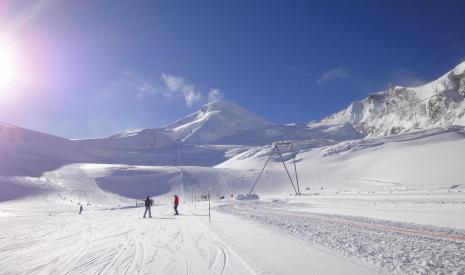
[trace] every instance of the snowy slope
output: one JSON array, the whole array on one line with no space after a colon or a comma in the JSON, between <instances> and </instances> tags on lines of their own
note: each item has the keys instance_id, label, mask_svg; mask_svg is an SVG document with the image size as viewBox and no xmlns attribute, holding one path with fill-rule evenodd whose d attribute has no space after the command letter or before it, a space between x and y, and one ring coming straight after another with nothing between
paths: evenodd
<instances>
[{"instance_id":1,"label":"snowy slope","mask_svg":"<svg viewBox=\"0 0 465 275\"><path fill-rule=\"evenodd\" d=\"M441 217L451 209L451 204L432 193L419 202L414 197L406 195L400 202L387 198L379 204L379 198L371 202L378 194L357 197L354 192L352 198L345 196L326 196L296 197L285 195L262 199L256 202L236 202L232 200L218 200L219 189L250 184L239 177L228 178L228 172L250 176L250 171L191 167L136 167L121 165L73 164L43 175L45 185L56 186L41 197L19 199L0 204L0 269L8 273L92 273L113 274L128 273L185 274L307 274L314 271L319 274L384 274L388 273L413 274L461 274L464 270L463 250L465 245L465 230L356 216L315 213L315 206L324 200L328 204L362 208L388 207L392 207L407 215L417 217L419 209L442 207ZM175 187L167 193L156 197L152 212L153 219L142 219L143 208L136 208L134 198L147 195L160 195L167 184ZM197 195L206 190L212 191L212 222L208 218L208 203L199 201L192 203L192 191L189 187L197 188ZM171 198L173 193L181 194L180 216L172 216ZM450 220L459 220L463 213L463 195L451 203L461 208ZM79 216L77 203L84 204L84 212ZM231 185L220 179L222 174ZM295 257L288 258L289 253L296 253ZM275 183L284 181L275 179Z\"/></svg>"},{"instance_id":2,"label":"snowy slope","mask_svg":"<svg viewBox=\"0 0 465 275\"><path fill-rule=\"evenodd\" d=\"M299 172L302 189L309 188L311 192L329 191L333 192L346 191L403 190L448 190L454 187L463 190L465 186L463 179L463 174L465 159L465 128L457 126L447 129L438 128L429 130L419 130L387 137L347 141L331 145L317 146L311 143L297 143L295 147L298 151L297 158L297 167ZM266 147L248 150L218 165L216 167L235 169L242 167L252 168L258 170L262 168L271 150L270 145ZM277 173L286 174L278 156L275 156L265 171L273 171ZM292 154L285 148L281 148L288 167L292 167ZM262 192L274 182L273 178L264 180L264 184L258 186L258 191ZM292 193L292 187L287 190Z\"/></svg>"},{"instance_id":3,"label":"snowy slope","mask_svg":"<svg viewBox=\"0 0 465 275\"><path fill-rule=\"evenodd\" d=\"M145 149L143 150L160 148L176 144L176 140L170 136L162 129L139 129L135 130L128 130L111 136L106 138L92 139L88 139L80 140L81 143L86 144L90 144L96 146L100 148L111 149Z\"/></svg>"},{"instance_id":4,"label":"snowy slope","mask_svg":"<svg viewBox=\"0 0 465 275\"><path fill-rule=\"evenodd\" d=\"M100 150L79 143L55 136L25 129L4 123L0 123L0 176L20 175L27 176L35 176L40 175L43 171L52 170L57 168L64 164L75 162L87 162L95 159L95 156Z\"/></svg>"},{"instance_id":5,"label":"snowy slope","mask_svg":"<svg viewBox=\"0 0 465 275\"><path fill-rule=\"evenodd\" d=\"M3 123L0 128L0 176L6 177L19 176L39 176L45 172L56 171L62 166L74 163L105 163L140 166L203 166L188 169L182 181L174 180L172 185L164 189L165 194L181 182L183 186L199 185L210 188L220 177L217 170L205 167L225 168L237 171L226 174L244 178L244 187L254 180L270 151L272 142L278 140L294 140L298 153L298 165L301 170L303 187L317 185L326 189L339 190L351 189L362 190L373 188L417 188L421 185L428 189L462 184L458 172L465 160L459 152L463 145L463 127L445 129L432 127L460 124L463 111L464 80L465 62L433 83L416 88L395 88L385 93L376 95L357 103L353 103L350 108L319 123L308 125L280 125L272 124L231 102L218 101L207 104L198 111L164 128L126 131L103 139L69 140L20 128ZM263 175L267 185L259 191L267 193L289 191L285 176L279 163L279 157L272 161L275 167ZM407 99L422 100L415 107L420 111L416 114L417 124L410 126L412 113L403 109L390 113L385 111L405 103ZM145 182L145 177L140 177L137 171L128 175L116 175L115 179L123 185L131 178ZM402 123L400 132L411 130L407 134L378 136L396 132L396 123ZM102 183L98 188L120 190L112 183ZM291 152L284 152L284 158L290 164ZM202 179L212 177L211 184L203 185ZM445 99L442 106L434 100L440 97ZM412 126L424 127L427 130L414 130ZM12 189L11 179L4 179ZM366 134L375 137L361 139ZM431 116L434 105L436 116ZM419 109L425 108L423 114Z\"/></svg>"},{"instance_id":6,"label":"snowy slope","mask_svg":"<svg viewBox=\"0 0 465 275\"><path fill-rule=\"evenodd\" d=\"M147 129L128 131L104 139L69 140L4 124L0 126L0 269L8 273L91 273L114 274L126 273L187 274L382 274L388 273L413 274L460 274L464 272L465 225L462 218L465 208L465 186L463 180L465 157L465 128L461 126L443 127L450 124L460 124L460 108L449 103L439 114L450 112L450 120L441 115L438 124L427 122L426 129L409 129L406 133L382 135L367 132L349 119L310 125L277 125L269 123L229 102L215 102L205 106L199 111L163 129ZM240 202L229 198L249 191L269 155L274 140L293 140L298 154L296 160L300 186L304 196L296 197L279 157L272 158L255 189L262 199L255 202ZM408 89L416 98L425 91L436 92L446 90L443 94L449 96L456 90L460 94L462 86L450 86L456 74L454 71L435 84ZM154 196L153 219L141 219L143 209L135 207L136 201L148 195ZM208 217L208 203L192 199L208 192L212 195L212 223ZM181 196L180 216L172 217L172 194ZM294 178L292 152L282 147L283 159ZM79 204L84 206L84 214L78 215ZM381 129L385 120L378 120Z\"/></svg>"},{"instance_id":7,"label":"snowy slope","mask_svg":"<svg viewBox=\"0 0 465 275\"><path fill-rule=\"evenodd\" d=\"M313 128L326 127L338 127L339 125L350 124L359 131L369 136L384 136L408 131L414 129L424 128L445 127L453 125L465 125L465 61L452 70L433 82L417 87L410 88L406 87L394 86L385 91L374 94L363 100L352 102L348 108L325 118L319 122L311 122L307 125Z\"/></svg>"}]
</instances>

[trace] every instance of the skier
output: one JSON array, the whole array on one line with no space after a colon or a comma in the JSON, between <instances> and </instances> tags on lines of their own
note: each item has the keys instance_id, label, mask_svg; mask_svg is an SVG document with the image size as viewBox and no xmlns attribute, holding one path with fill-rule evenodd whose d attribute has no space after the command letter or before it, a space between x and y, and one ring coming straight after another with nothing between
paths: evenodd
<instances>
[{"instance_id":1,"label":"skier","mask_svg":"<svg viewBox=\"0 0 465 275\"><path fill-rule=\"evenodd\" d=\"M179 198L175 193L174 198L174 206L175 214L173 215L179 215L177 208L178 208L179 202Z\"/></svg>"},{"instance_id":2,"label":"skier","mask_svg":"<svg viewBox=\"0 0 465 275\"><path fill-rule=\"evenodd\" d=\"M81 214L83 209L82 203L80 206L79 214Z\"/></svg>"},{"instance_id":3,"label":"skier","mask_svg":"<svg viewBox=\"0 0 465 275\"><path fill-rule=\"evenodd\" d=\"M144 219L146 216L148 210L149 214L149 218L152 218L151 213L151 206L153 203L153 202L148 195L145 200L145 211L143 217Z\"/></svg>"}]
</instances>

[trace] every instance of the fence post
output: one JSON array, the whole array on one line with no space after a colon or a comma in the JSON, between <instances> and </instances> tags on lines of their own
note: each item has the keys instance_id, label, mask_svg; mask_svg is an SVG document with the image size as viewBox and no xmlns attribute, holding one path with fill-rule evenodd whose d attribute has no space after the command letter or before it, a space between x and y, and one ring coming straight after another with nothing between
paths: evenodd
<instances>
[{"instance_id":1,"label":"fence post","mask_svg":"<svg viewBox=\"0 0 465 275\"><path fill-rule=\"evenodd\" d=\"M210 207L211 209L210 204L210 191L208 194L208 205L209 209L208 207L209 213L209 221L211 224L211 212Z\"/></svg>"}]
</instances>

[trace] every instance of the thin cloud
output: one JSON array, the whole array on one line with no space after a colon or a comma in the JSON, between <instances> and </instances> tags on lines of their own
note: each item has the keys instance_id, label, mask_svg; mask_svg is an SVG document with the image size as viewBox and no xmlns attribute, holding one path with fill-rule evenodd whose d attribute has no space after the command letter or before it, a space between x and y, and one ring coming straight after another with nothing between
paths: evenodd
<instances>
[{"instance_id":1,"label":"thin cloud","mask_svg":"<svg viewBox=\"0 0 465 275\"><path fill-rule=\"evenodd\" d=\"M224 94L221 90L217 89L211 89L209 92L208 97L208 101L211 102L222 100L223 100L224 96Z\"/></svg>"},{"instance_id":2,"label":"thin cloud","mask_svg":"<svg viewBox=\"0 0 465 275\"><path fill-rule=\"evenodd\" d=\"M119 80L114 82L111 86L116 90L121 90L134 91L136 96L138 100L142 101L148 96L154 94L160 94L161 89L157 85L156 81L136 71L128 69L124 69L123 72L123 78Z\"/></svg>"},{"instance_id":3,"label":"thin cloud","mask_svg":"<svg viewBox=\"0 0 465 275\"><path fill-rule=\"evenodd\" d=\"M330 70L323 73L317 81L319 85L332 81L340 79L346 79L350 77L350 71L348 67L343 65L340 65Z\"/></svg>"},{"instance_id":4,"label":"thin cloud","mask_svg":"<svg viewBox=\"0 0 465 275\"><path fill-rule=\"evenodd\" d=\"M179 94L183 96L187 106L191 106L195 103L199 101L203 98L202 94L196 89L194 85L188 82L185 78L165 73L162 73L161 77L164 87L168 91L175 94Z\"/></svg>"},{"instance_id":5,"label":"thin cloud","mask_svg":"<svg viewBox=\"0 0 465 275\"><path fill-rule=\"evenodd\" d=\"M136 98L140 101L144 101L150 97L156 95L168 98L174 98L178 97L183 98L187 106L191 106L196 103L200 102L205 98L205 94L209 101L220 100L224 97L224 93L219 89L210 89L207 94L199 90L193 83L189 82L186 78L168 73L162 73L159 78L150 77L137 71L129 69L122 70L123 77L108 84L105 88L105 94L112 90L112 93L130 92Z\"/></svg>"},{"instance_id":6,"label":"thin cloud","mask_svg":"<svg viewBox=\"0 0 465 275\"><path fill-rule=\"evenodd\" d=\"M414 72L410 70L400 69L402 70L396 70L391 72L391 83L395 85L407 87L415 87L420 86L428 82L428 80L423 78L419 76Z\"/></svg>"}]
</instances>

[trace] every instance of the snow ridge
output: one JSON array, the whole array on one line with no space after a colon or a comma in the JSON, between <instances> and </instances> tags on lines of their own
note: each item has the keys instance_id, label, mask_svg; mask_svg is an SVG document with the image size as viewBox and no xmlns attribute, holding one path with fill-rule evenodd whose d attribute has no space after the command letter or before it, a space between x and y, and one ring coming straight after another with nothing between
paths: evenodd
<instances>
[{"instance_id":1,"label":"snow ridge","mask_svg":"<svg viewBox=\"0 0 465 275\"><path fill-rule=\"evenodd\" d=\"M165 129L173 134L170 134L183 142L194 143L211 143L241 130L263 128L272 124L232 102L223 100L211 102L205 105L198 111L179 120L165 128Z\"/></svg>"},{"instance_id":2,"label":"snow ridge","mask_svg":"<svg viewBox=\"0 0 465 275\"><path fill-rule=\"evenodd\" d=\"M311 122L307 125L312 128L326 126L326 127L348 123L361 132L368 136L383 136L401 133L416 129L444 127L455 125L465 125L465 62L462 62L452 70L433 82L417 87L410 87L392 86L388 90L373 94L364 100L352 102L346 109L329 116L318 122Z\"/></svg>"}]
</instances>

